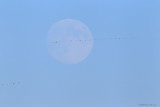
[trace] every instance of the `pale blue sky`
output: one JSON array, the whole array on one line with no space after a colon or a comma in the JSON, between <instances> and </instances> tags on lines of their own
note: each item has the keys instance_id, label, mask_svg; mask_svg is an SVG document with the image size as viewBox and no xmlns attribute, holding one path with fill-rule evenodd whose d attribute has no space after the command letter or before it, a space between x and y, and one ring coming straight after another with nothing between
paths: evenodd
<instances>
[{"instance_id":1,"label":"pale blue sky","mask_svg":"<svg viewBox=\"0 0 160 107\"><path fill-rule=\"evenodd\" d=\"M0 107L135 107L139 104L155 104L159 107L160 97L160 34L160 0L78 0L1 0L0 3L0 84L5 84L4 86L0 85ZM90 29L94 38L115 37L129 37L133 36L137 38L133 39L109 40L95 40L93 49L89 57L81 63L70 65L63 64L53 59L49 54L46 47L47 34L52 24L63 19L74 19L79 20L86 24ZM12 82L18 82L19 80L22 84L11 85Z\"/></svg>"}]
</instances>

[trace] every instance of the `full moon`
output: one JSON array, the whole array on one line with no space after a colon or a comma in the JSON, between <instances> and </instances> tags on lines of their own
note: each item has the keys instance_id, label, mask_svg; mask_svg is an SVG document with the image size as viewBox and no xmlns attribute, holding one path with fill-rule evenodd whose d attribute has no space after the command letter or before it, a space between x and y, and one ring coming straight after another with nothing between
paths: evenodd
<instances>
[{"instance_id":1,"label":"full moon","mask_svg":"<svg viewBox=\"0 0 160 107\"><path fill-rule=\"evenodd\" d=\"M93 45L93 38L91 32L87 26L81 22L77 20L69 19L65 19L60 21L59 21L54 24L53 25L49 31L48 37L47 40L47 45L49 52L52 57L58 61L59 61L66 64L73 64L78 63L82 61L88 57L92 49Z\"/></svg>"}]
</instances>

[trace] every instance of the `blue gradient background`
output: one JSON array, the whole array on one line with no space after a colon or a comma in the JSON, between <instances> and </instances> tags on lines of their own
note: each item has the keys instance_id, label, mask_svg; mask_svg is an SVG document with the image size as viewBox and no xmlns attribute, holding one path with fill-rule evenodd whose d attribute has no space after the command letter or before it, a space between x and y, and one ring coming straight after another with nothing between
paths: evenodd
<instances>
[{"instance_id":1,"label":"blue gradient background","mask_svg":"<svg viewBox=\"0 0 160 107\"><path fill-rule=\"evenodd\" d=\"M0 107L135 107L140 106L137 104L156 104L156 107L160 107L160 36L160 0L78 0L1 0L0 3L0 85ZM70 65L62 64L51 58L46 47L46 42L47 34L52 24L60 20L69 18L79 20L86 24L90 29L94 38L115 37L128 37L135 36L135 39L118 39L95 40L94 47L89 57L81 63ZM11 85L11 83L20 81L20 84Z\"/></svg>"}]
</instances>

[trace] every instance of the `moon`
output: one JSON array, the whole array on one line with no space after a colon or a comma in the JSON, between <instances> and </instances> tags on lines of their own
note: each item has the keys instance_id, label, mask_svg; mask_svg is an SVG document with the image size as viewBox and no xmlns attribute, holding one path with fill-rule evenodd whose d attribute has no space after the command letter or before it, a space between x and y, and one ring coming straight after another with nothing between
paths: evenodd
<instances>
[{"instance_id":1,"label":"moon","mask_svg":"<svg viewBox=\"0 0 160 107\"><path fill-rule=\"evenodd\" d=\"M89 55L90 54L93 47L93 37L91 32L87 26L80 21L78 20L69 19L65 19L60 21L59 21L52 25L52 27L50 28L47 40L47 45L49 53L51 56L52 57L58 61L63 63L66 64L75 64L80 62L86 59Z\"/></svg>"}]
</instances>

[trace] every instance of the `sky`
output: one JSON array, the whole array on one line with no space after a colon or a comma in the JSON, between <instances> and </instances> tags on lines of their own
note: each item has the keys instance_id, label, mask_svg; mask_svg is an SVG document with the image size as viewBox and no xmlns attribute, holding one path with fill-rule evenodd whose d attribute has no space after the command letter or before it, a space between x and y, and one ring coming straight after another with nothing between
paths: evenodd
<instances>
[{"instance_id":1,"label":"sky","mask_svg":"<svg viewBox=\"0 0 160 107\"><path fill-rule=\"evenodd\" d=\"M160 105L160 83L160 29L160 0L1 0L0 3L0 107L136 107L141 106L138 104L153 104L159 107ZM63 20L64 19L72 19L79 20L85 24L90 30L95 39L93 48L89 56L82 62L75 64L63 64L52 58L49 54L46 46L48 33L51 26L58 21ZM100 38L107 38L110 37L118 37L122 39L107 39L103 40ZM130 38L125 40L124 37Z\"/></svg>"}]
</instances>

